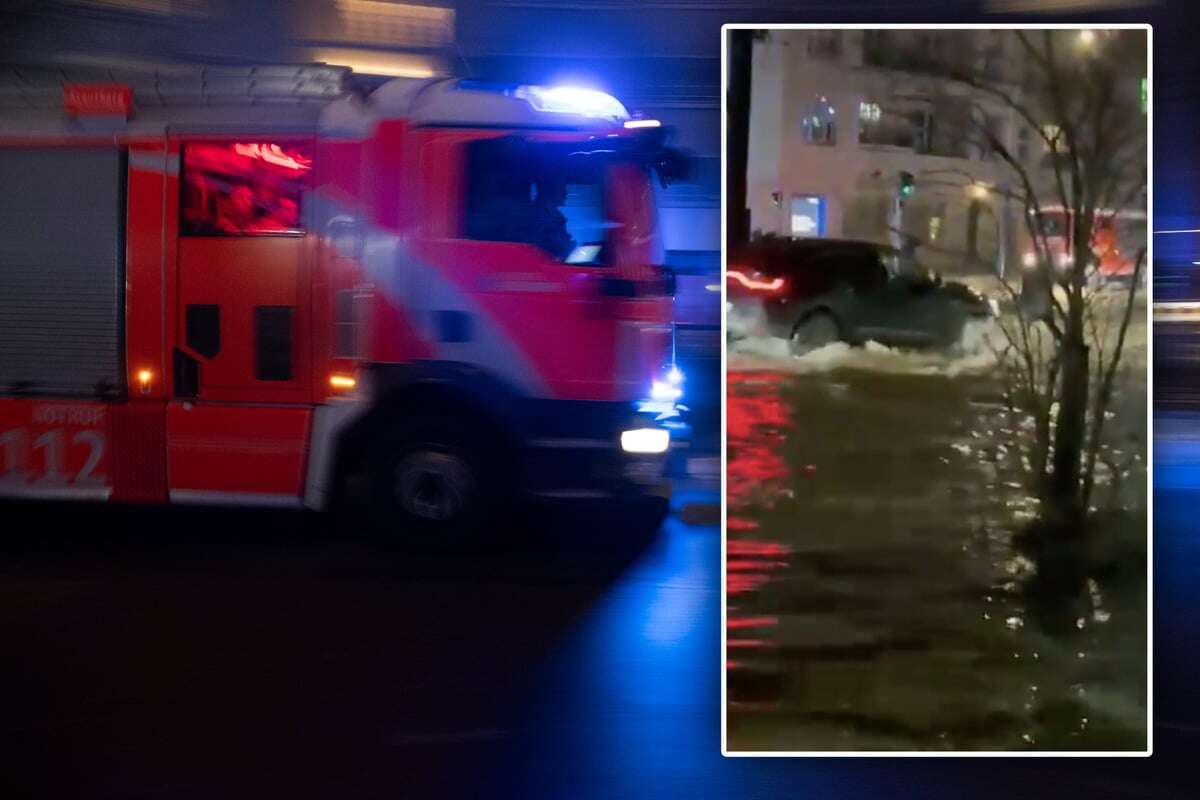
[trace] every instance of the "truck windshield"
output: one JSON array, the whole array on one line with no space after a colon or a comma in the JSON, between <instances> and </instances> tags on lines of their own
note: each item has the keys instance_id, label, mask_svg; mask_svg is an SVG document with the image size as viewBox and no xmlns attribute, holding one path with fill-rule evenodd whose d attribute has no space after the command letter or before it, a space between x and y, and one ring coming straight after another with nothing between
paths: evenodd
<instances>
[{"instance_id":1,"label":"truck windshield","mask_svg":"<svg viewBox=\"0 0 1200 800\"><path fill-rule=\"evenodd\" d=\"M611 231L622 227L619 203L613 203L611 179L614 167L626 165L609 149L582 143L540 142L519 137L503 137L468 144L464 232L466 238L486 241L526 243L535 246L555 260L566 264L599 266L612 264Z\"/></svg>"}]
</instances>

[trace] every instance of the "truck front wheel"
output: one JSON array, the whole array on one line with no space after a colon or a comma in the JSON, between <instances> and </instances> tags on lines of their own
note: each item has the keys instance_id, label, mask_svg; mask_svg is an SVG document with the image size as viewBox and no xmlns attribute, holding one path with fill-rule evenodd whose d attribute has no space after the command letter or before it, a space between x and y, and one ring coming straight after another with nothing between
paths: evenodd
<instances>
[{"instance_id":1,"label":"truck front wheel","mask_svg":"<svg viewBox=\"0 0 1200 800\"><path fill-rule=\"evenodd\" d=\"M439 550L461 547L478 538L489 523L496 522L505 498L498 485L497 453L491 443L450 420L438 418L415 418L393 426L372 440L368 460L368 521L375 533L385 539L408 547Z\"/></svg>"}]
</instances>

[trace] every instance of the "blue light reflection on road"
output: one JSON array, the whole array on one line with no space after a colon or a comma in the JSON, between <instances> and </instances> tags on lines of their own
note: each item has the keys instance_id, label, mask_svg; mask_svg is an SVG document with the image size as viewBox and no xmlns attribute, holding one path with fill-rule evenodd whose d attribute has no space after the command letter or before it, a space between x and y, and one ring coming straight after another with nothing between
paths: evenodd
<instances>
[{"instance_id":1,"label":"blue light reflection on road","mask_svg":"<svg viewBox=\"0 0 1200 800\"><path fill-rule=\"evenodd\" d=\"M520 740L509 764L512 796L559 798L645 798L838 797L876 795L881 787L889 798L928 797L920 785L908 785L888 762L849 762L727 759L720 754L720 537L717 525L689 526L673 515L650 548L610 588L605 597L588 612L528 680L528 700L514 735ZM678 498L683 502L717 503L716 496ZM850 792L845 780L851 775L857 788Z\"/></svg>"}]
</instances>

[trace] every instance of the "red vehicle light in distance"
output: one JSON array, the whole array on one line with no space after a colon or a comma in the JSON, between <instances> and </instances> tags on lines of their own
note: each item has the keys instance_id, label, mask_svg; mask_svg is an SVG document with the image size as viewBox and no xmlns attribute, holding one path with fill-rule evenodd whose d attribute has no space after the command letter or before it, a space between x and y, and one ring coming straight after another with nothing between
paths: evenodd
<instances>
[{"instance_id":1,"label":"red vehicle light in distance","mask_svg":"<svg viewBox=\"0 0 1200 800\"><path fill-rule=\"evenodd\" d=\"M744 272L736 269L726 271L727 279L734 281L750 291L777 294L784 289L786 282L783 278L778 277L769 279L757 272L753 272L748 275Z\"/></svg>"}]
</instances>

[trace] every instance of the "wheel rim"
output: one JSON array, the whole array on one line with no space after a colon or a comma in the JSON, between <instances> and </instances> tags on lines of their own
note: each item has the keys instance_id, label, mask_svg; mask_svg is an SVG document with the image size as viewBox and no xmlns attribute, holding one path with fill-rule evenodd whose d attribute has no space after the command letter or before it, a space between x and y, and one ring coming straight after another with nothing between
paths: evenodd
<instances>
[{"instance_id":1,"label":"wheel rim","mask_svg":"<svg viewBox=\"0 0 1200 800\"><path fill-rule=\"evenodd\" d=\"M466 508L474 486L474 481L470 468L462 459L450 454L435 452L421 452L406 456L396 468L395 492L397 502L404 511L421 519L443 522L461 516Z\"/></svg>"}]
</instances>

